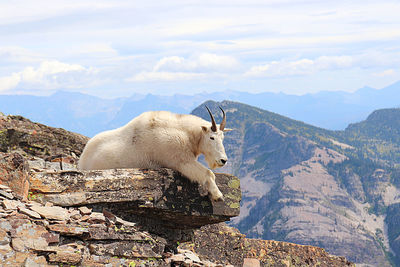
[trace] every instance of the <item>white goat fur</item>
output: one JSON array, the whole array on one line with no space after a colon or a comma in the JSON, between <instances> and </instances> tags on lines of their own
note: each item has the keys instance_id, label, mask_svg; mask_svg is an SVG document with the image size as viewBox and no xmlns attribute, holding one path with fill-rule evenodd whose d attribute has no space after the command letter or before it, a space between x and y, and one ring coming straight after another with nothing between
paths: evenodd
<instances>
[{"instance_id":1,"label":"white goat fur","mask_svg":"<svg viewBox=\"0 0 400 267\"><path fill-rule=\"evenodd\" d=\"M227 157L222 143L224 136L223 132L230 129L221 130L219 126L215 132L211 130L211 123L196 116L176 114L165 111L151 111L142 114L120 128L100 133L93 137L86 145L79 161L78 168L84 170L122 168L152 168L167 167L178 171L191 180L206 186L213 200L223 200L222 194L216 185L214 173L196 160L200 154L204 154L210 168L221 167L225 164Z\"/></svg>"}]
</instances>

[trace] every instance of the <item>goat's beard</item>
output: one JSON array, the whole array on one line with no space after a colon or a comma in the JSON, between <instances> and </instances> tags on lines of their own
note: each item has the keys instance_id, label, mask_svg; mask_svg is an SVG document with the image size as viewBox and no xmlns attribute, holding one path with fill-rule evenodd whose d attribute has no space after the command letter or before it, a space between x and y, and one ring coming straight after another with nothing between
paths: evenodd
<instances>
[{"instance_id":1,"label":"goat's beard","mask_svg":"<svg viewBox=\"0 0 400 267\"><path fill-rule=\"evenodd\" d=\"M210 160L206 158L205 159L210 169L214 169L218 167L218 164L214 161Z\"/></svg>"},{"instance_id":2,"label":"goat's beard","mask_svg":"<svg viewBox=\"0 0 400 267\"><path fill-rule=\"evenodd\" d=\"M216 169L218 166L215 162L210 165L209 163L209 167L212 169Z\"/></svg>"}]
</instances>

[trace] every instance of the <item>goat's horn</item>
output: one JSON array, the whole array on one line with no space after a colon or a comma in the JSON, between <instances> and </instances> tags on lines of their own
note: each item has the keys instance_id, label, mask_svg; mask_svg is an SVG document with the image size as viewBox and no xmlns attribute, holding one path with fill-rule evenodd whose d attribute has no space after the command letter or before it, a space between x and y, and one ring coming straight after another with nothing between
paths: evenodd
<instances>
[{"instance_id":1,"label":"goat's horn","mask_svg":"<svg viewBox=\"0 0 400 267\"><path fill-rule=\"evenodd\" d=\"M211 118L212 123L211 130L214 132L218 131L217 130L216 123L214 118L211 112L207 106L205 106Z\"/></svg>"},{"instance_id":2,"label":"goat's horn","mask_svg":"<svg viewBox=\"0 0 400 267\"><path fill-rule=\"evenodd\" d=\"M220 130L223 131L225 127L226 123L226 115L224 111L221 107L219 107L221 110L223 114L223 118L221 123L220 126Z\"/></svg>"}]
</instances>

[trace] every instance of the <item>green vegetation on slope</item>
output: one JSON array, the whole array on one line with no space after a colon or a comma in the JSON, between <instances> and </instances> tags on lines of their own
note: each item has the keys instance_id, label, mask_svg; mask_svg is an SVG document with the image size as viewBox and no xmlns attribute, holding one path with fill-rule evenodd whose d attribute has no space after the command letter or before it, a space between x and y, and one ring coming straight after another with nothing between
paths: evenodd
<instances>
[{"instance_id":1,"label":"green vegetation on slope","mask_svg":"<svg viewBox=\"0 0 400 267\"><path fill-rule=\"evenodd\" d=\"M341 135L350 145L357 147L361 156L365 158L370 158L377 161L380 161L390 166L396 167L400 167L400 108L394 108L392 109L383 109L375 111L364 121L358 123L350 124Z\"/></svg>"},{"instance_id":2,"label":"green vegetation on slope","mask_svg":"<svg viewBox=\"0 0 400 267\"><path fill-rule=\"evenodd\" d=\"M227 138L231 147L227 150L241 150L240 165L235 169L240 177L243 167L248 172L256 172L256 179L269 176L265 182L276 184L275 188L256 202L255 207L250 210L250 214L241 221L238 227L250 236L285 240L286 232L271 232L270 228L278 220L283 220L280 216L281 204L276 200L280 198L280 188L275 182L283 178L279 176L280 171L309 158L311 150L306 145L302 145L302 138L313 141L316 147L332 149L346 156L346 160L339 163L329 163L326 167L328 172L335 178L339 185L355 199L363 203L369 203L368 212L377 215L388 215L388 207L382 196L387 184L393 184L400 189L400 109L387 109L374 111L364 122L352 124L344 131L332 131L320 128L270 112L237 102L225 101L218 103L210 101L204 103L210 107L218 123L221 118L220 106L228 112L228 127L236 129L235 138ZM391 235L390 240L392 247L400 232L400 222L396 219L392 219L389 228ZM208 120L209 116L204 106L200 106L192 112ZM263 225L264 230L263 234L252 232L254 225L259 222ZM393 249L400 254L400 246L395 245ZM391 261L390 253L385 256ZM242 142L236 139L242 137ZM253 151L246 151L249 147ZM246 165L245 161L252 162Z\"/></svg>"}]
</instances>

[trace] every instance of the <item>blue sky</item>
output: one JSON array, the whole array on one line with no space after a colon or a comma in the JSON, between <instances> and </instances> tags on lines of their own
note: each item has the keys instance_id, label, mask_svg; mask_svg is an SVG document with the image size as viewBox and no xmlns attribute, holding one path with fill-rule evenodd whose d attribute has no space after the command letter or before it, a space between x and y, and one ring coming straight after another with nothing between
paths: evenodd
<instances>
[{"instance_id":1,"label":"blue sky","mask_svg":"<svg viewBox=\"0 0 400 267\"><path fill-rule=\"evenodd\" d=\"M58 90L77 91L103 97L129 96L135 93L150 93L168 95L176 93L187 94L232 90L255 92L282 92L290 94L314 93L323 90L353 91L364 86L382 88L400 79L400 1L357 1L278 0L264 1L253 0L243 1L117 1L88 0L82 1L9 0L0 2L0 94L27 94L46 95Z\"/></svg>"}]
</instances>

